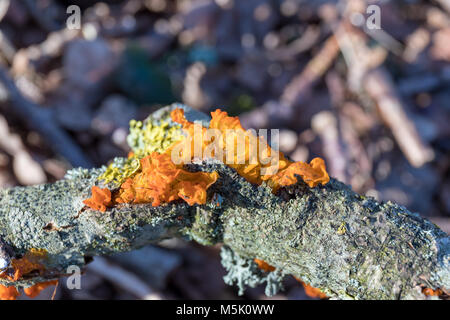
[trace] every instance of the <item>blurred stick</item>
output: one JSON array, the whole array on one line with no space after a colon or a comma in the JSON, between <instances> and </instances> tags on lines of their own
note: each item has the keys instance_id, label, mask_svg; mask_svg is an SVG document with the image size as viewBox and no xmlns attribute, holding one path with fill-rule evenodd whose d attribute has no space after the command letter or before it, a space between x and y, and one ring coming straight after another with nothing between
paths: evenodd
<instances>
[{"instance_id":1,"label":"blurred stick","mask_svg":"<svg viewBox=\"0 0 450 320\"><path fill-rule=\"evenodd\" d=\"M332 64L339 52L339 47L334 35L326 40L323 46L317 54L311 60L300 74L292 79L285 89L281 97L281 102L287 106L292 107L301 103L304 97L308 95L312 87L324 74Z\"/></svg>"},{"instance_id":2,"label":"blurred stick","mask_svg":"<svg viewBox=\"0 0 450 320\"><path fill-rule=\"evenodd\" d=\"M159 294L157 293L144 282L132 273L122 268L116 264L111 263L104 258L100 257L96 257L93 262L88 265L87 269L92 271L121 288L131 293L140 299L145 300L161 300L164 298Z\"/></svg>"},{"instance_id":3,"label":"blurred stick","mask_svg":"<svg viewBox=\"0 0 450 320\"><path fill-rule=\"evenodd\" d=\"M391 130L396 140L409 162L415 167L419 167L434 158L434 152L420 137L413 122L408 117L398 96L395 91L395 87L389 74L382 66L376 69L368 72L363 82L364 89L375 102L380 115L383 120Z\"/></svg>"},{"instance_id":4,"label":"blurred stick","mask_svg":"<svg viewBox=\"0 0 450 320\"><path fill-rule=\"evenodd\" d=\"M449 13L450 13L450 0L436 0L442 7L443 8Z\"/></svg>"},{"instance_id":5,"label":"blurred stick","mask_svg":"<svg viewBox=\"0 0 450 320\"><path fill-rule=\"evenodd\" d=\"M365 91L375 103L378 111L381 118L391 131L400 148L410 163L415 167L420 167L425 163L433 159L434 155L432 150L420 137L413 122L406 113L402 102L395 89L395 85L392 80L390 74L380 65L384 59L386 51L380 48L371 50L366 45L366 37L363 33L359 32L349 24L345 24L346 27L342 33L335 33L341 50L342 51L349 69L349 78L350 88L357 93L361 90Z\"/></svg>"},{"instance_id":6,"label":"blurred stick","mask_svg":"<svg viewBox=\"0 0 450 320\"><path fill-rule=\"evenodd\" d=\"M0 85L4 86L8 95L7 99L12 105L11 111L23 119L44 137L46 138L49 145L56 153L60 154L70 162L75 167L82 167L89 168L94 167L92 163L86 156L82 150L63 129L56 125L51 111L40 106L27 99L22 95L14 82L10 77L4 67L0 66Z\"/></svg>"},{"instance_id":7,"label":"blurred stick","mask_svg":"<svg viewBox=\"0 0 450 320\"><path fill-rule=\"evenodd\" d=\"M348 109L357 110L358 106L350 102L346 102L345 93L345 83L335 71L330 71L326 76L325 80L331 96L332 104L338 113L337 117L339 124L338 128L340 133L339 137L342 141L342 147L345 158L346 165L345 165L348 176L346 182L351 184L354 189L361 190L364 185L371 182L370 172L372 172L372 164L359 137L352 120L346 113L351 113L358 118L357 122L364 122L358 116L362 111L358 115L358 112L353 112Z\"/></svg>"},{"instance_id":8,"label":"blurred stick","mask_svg":"<svg viewBox=\"0 0 450 320\"><path fill-rule=\"evenodd\" d=\"M331 175L348 184L348 180L346 172L346 168L347 158L343 151L342 141L339 135L338 124L336 117L332 112L327 111L323 111L313 116L311 125L313 129L320 137L324 146L323 149Z\"/></svg>"}]
</instances>

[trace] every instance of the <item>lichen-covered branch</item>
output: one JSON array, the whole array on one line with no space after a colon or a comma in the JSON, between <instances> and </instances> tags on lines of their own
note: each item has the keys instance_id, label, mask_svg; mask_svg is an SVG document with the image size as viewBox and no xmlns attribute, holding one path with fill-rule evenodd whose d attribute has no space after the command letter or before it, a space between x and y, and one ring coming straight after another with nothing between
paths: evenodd
<instances>
[{"instance_id":1,"label":"lichen-covered branch","mask_svg":"<svg viewBox=\"0 0 450 320\"><path fill-rule=\"evenodd\" d=\"M374 199L358 195L345 185L333 179L327 185L310 188L303 182L282 189L275 195L269 187L252 185L231 168L216 160L206 160L185 166L191 171L217 171L220 179L208 189L207 204L190 206L181 200L154 207L149 204L121 204L104 212L94 211L84 206L82 201L89 197L92 186L105 169L71 171L67 179L51 184L28 187L19 187L0 191L0 236L11 255L19 257L32 248L47 250L44 271L27 274L14 282L5 277L0 279L1 284L27 287L35 283L56 278L66 273L69 265L84 266L92 256L131 250L172 237L183 237L207 245L224 242L223 261L228 271L227 284L236 282L242 286L268 282L267 292L272 294L283 275L292 275L321 290L331 298L356 299L425 299L422 288L440 289L445 296L450 287L450 238L434 224L394 203L378 203ZM262 259L277 269L271 273L254 270L253 258Z\"/></svg>"}]
</instances>

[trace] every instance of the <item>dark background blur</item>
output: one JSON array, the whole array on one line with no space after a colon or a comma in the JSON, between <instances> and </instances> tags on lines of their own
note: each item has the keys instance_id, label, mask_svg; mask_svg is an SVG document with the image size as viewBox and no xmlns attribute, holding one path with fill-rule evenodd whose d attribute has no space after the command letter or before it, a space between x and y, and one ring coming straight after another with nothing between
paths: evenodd
<instances>
[{"instance_id":1,"label":"dark background blur","mask_svg":"<svg viewBox=\"0 0 450 320\"><path fill-rule=\"evenodd\" d=\"M220 108L240 117L245 128L280 128L281 150L295 160L309 161L316 156L324 158L331 175L351 185L355 191L383 200L393 200L430 219L446 231L450 231L450 138L450 1L414 1L192 0L67 1L45 0L0 0L0 187L5 187L51 182L62 178L66 170L74 166L101 166L116 156L126 156L126 140L129 119L142 119L161 106L178 101L205 112ZM106 259L97 257L82 277L82 290L68 290L62 280L56 295L57 299L112 299L161 298L208 299L237 298L236 289L225 285L217 247L210 248L171 239L160 245ZM302 286L289 278L279 299L307 299ZM74 3L81 9L79 28L69 29L77 20L65 11ZM248 289L243 298L265 299L262 288ZM54 289L49 288L39 298L47 299Z\"/></svg>"}]
</instances>

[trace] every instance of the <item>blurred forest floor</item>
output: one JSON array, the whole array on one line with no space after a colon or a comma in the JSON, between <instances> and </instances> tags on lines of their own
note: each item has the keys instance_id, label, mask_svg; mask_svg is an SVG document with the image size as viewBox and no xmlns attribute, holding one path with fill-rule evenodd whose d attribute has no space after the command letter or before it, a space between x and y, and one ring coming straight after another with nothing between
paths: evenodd
<instances>
[{"instance_id":1,"label":"blurred forest floor","mask_svg":"<svg viewBox=\"0 0 450 320\"><path fill-rule=\"evenodd\" d=\"M206 112L220 108L240 117L245 128L280 128L280 149L294 160L308 161L317 155L324 158L331 175L350 185L356 191L384 201L393 200L430 219L449 233L450 226L450 0L408 1L197 0L60 1L52 0L1 0L0 8L0 188L49 182L63 178L65 171L73 166L101 166L116 156L127 156L126 138L129 119L142 119L163 105L178 101ZM82 290L68 290L62 282L58 289L56 299L131 299L148 297L159 298L209 299L238 298L236 289L225 286L217 247L208 248L171 239L161 244L111 258L96 258L82 277ZM303 287L289 278L279 299L307 299ZM67 29L68 8L74 1L81 9L81 29ZM369 28L376 12L367 10L371 4L377 5L381 16L379 29ZM243 299L265 299L262 288L248 289ZM52 288L41 295L44 299L51 296Z\"/></svg>"}]
</instances>

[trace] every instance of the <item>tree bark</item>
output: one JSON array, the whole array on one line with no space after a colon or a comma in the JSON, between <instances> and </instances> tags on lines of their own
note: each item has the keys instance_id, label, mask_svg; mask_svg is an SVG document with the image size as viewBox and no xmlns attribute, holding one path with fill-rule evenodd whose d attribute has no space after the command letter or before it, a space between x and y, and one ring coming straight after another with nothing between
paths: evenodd
<instances>
[{"instance_id":1,"label":"tree bark","mask_svg":"<svg viewBox=\"0 0 450 320\"><path fill-rule=\"evenodd\" d=\"M208 191L208 204L190 206L180 200L153 208L150 204L128 204L116 206L103 213L85 207L81 201L90 196L90 190L102 169L87 170L74 177L51 184L0 190L0 234L5 245L11 246L13 256L19 256L32 248L45 249L48 253L44 273L29 276L14 282L0 278L0 284L26 287L37 282L56 278L67 273L67 267L71 265L84 266L92 256L109 254L131 250L172 237L189 238L205 245L224 243L241 257L262 259L287 274L291 274L322 290L331 298L350 299L424 299L423 287L448 291L450 287L450 238L434 224L394 203L381 203L353 192L349 187L334 179L324 186L310 188L302 182L283 189L275 196L269 187L252 185L230 168L216 160L208 160L186 166L192 170L217 171L221 177Z\"/></svg>"}]
</instances>

